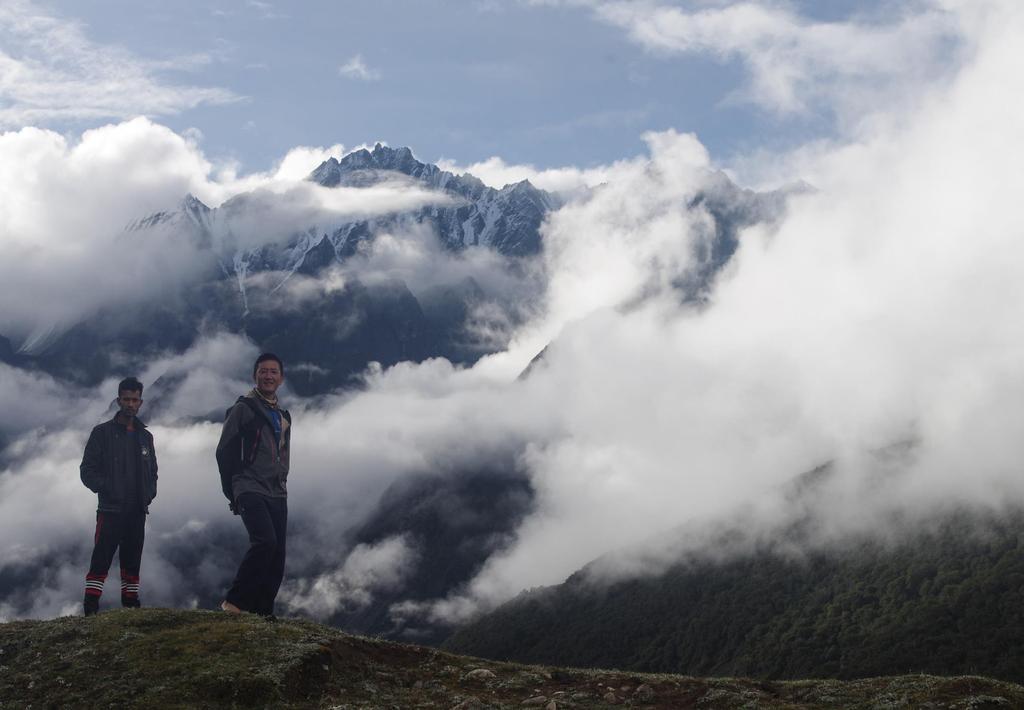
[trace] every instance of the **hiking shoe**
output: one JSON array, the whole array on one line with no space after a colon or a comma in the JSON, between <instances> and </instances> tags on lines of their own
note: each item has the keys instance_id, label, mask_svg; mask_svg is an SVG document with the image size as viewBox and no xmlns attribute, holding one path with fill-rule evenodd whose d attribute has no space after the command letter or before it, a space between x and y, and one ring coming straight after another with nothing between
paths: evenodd
<instances>
[{"instance_id":1,"label":"hiking shoe","mask_svg":"<svg viewBox=\"0 0 1024 710\"><path fill-rule=\"evenodd\" d=\"M96 615L98 612L98 600L90 600L88 597L84 602L84 616L88 617L89 616Z\"/></svg>"}]
</instances>

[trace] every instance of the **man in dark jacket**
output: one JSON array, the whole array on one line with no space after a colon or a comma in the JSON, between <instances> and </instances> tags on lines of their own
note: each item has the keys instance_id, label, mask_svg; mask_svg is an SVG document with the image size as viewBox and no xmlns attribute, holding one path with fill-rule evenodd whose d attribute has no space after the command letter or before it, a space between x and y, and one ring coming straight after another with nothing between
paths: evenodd
<instances>
[{"instance_id":1,"label":"man in dark jacket","mask_svg":"<svg viewBox=\"0 0 1024 710\"><path fill-rule=\"evenodd\" d=\"M277 391L284 379L284 365L276 355L265 353L258 357L252 372L256 387L229 410L216 451L223 492L232 511L241 516L249 537L250 546L221 607L225 611L236 613L248 611L273 619L274 602L284 575L287 519L287 478L289 469L291 421L289 413L278 406Z\"/></svg>"},{"instance_id":2,"label":"man in dark jacket","mask_svg":"<svg viewBox=\"0 0 1024 710\"><path fill-rule=\"evenodd\" d=\"M93 551L85 586L84 611L87 616L97 612L106 577L115 552L119 549L122 606L139 608L139 577L146 516L157 491L157 461L152 436L137 415L142 403L143 386L136 378L128 378L119 382L117 403L120 409L111 420L98 425L93 429L86 445L80 469L81 480L89 489L98 494L98 509Z\"/></svg>"}]
</instances>

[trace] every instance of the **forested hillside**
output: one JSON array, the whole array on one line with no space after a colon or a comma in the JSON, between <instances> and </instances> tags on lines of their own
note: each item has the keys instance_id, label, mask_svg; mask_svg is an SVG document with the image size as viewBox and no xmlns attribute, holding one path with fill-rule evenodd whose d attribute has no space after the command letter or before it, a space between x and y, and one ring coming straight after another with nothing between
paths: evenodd
<instances>
[{"instance_id":1,"label":"forested hillside","mask_svg":"<svg viewBox=\"0 0 1024 710\"><path fill-rule=\"evenodd\" d=\"M455 634L446 644L448 650L507 660L704 675L753 676L775 678L822 677L854 678L897 673L978 673L1019 682L1024 677L1024 515L1019 511L996 518L958 515L889 544L865 539L795 557L775 545L718 563L705 557L677 564L662 575L601 585L583 569L562 585L529 591Z\"/></svg>"}]
</instances>

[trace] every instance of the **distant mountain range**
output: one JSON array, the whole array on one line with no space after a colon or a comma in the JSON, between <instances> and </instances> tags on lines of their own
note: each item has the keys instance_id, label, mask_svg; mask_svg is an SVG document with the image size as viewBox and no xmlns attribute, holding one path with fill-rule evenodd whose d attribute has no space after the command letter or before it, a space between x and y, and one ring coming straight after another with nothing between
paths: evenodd
<instances>
[{"instance_id":1,"label":"distant mountain range","mask_svg":"<svg viewBox=\"0 0 1024 710\"><path fill-rule=\"evenodd\" d=\"M262 243L251 245L252 235L235 233L239 225L255 224L276 199L272 194L244 193L213 209L188 194L176 209L134 220L125 232L132 239L163 238L168 230L206 255L207 264L198 282L182 284L178 291L149 300L108 309L63 331L48 332L17 348L0 340L0 359L16 366L39 369L80 384L93 384L112 373L137 369L154 356L185 351L202 333L219 330L245 334L261 348L277 351L286 361L300 366L287 384L298 393L311 396L347 384L373 360L387 367L401 361L440 357L466 364L495 349L493 342L475 342L465 326L475 309L486 303L513 312L512 304L496 303L494 291L471 276L432 284L413 294L405 282L394 277L363 282L355 272L341 287L299 304L286 303L277 291L294 275L319 278L333 266L348 262L379 234L419 225L453 256L472 246L488 249L513 261L535 257L541 249L541 223L561 201L524 181L496 191L469 175L457 176L415 160L408 148L392 149L378 144L373 151L362 150L322 163L308 179L328 188L345 187L364 188L398 178L444 195L448 204L327 225L288 224Z\"/></svg>"},{"instance_id":2,"label":"distant mountain range","mask_svg":"<svg viewBox=\"0 0 1024 710\"><path fill-rule=\"evenodd\" d=\"M469 174L458 176L432 165L417 161L409 148L392 149L377 143L372 152L364 149L348 154L340 161L330 158L312 172L310 179L325 187L364 187L378 183L389 174L398 173L414 179L426 187L446 193L456 199L456 204L449 207L430 207L403 218L432 224L445 247L455 251L471 246L485 246L507 256L530 256L541 250L540 226L546 215L563 203L555 195L535 188L527 179L495 190ZM364 222L339 230L327 237L339 257L352 253L362 235L374 232L373 225Z\"/></svg>"},{"instance_id":3,"label":"distant mountain range","mask_svg":"<svg viewBox=\"0 0 1024 710\"><path fill-rule=\"evenodd\" d=\"M456 175L416 160L410 149L378 145L323 162L307 179L326 188L365 188L398 183L442 195L444 203L357 219L328 219L324 224L284 223L267 232L267 216L282 198L261 192L241 193L213 209L187 194L176 209L145 216L128 225L126 240L167 238L168 231L195 248L206 261L197 278L162 296L111 307L67 328L41 326L29 341L9 344L0 333L0 360L23 368L38 369L77 384L94 384L108 376L138 371L154 357L183 352L203 333L222 331L244 334L262 349L274 351L296 366L287 385L302 396L350 386L371 360L384 366L436 357L467 365L505 345L501 340L476 338L472 325L475 315L487 309L501 314L506 327L515 327L524 303L542 297L543 285L525 280L516 294L499 293L483 273L414 286L396 276L363 279L354 258L380 235L418 228L421 238L436 238L443 251L455 257L470 248L484 248L505 259L511 275L526 273L516 263L539 258L543 252L543 222L563 200L524 181L495 190L471 175ZM707 186L687 207L706 210L712 219L709 233L695 245L695 267L676 279L682 298L700 300L737 247L740 228L781 215L786 192L760 194L738 188L721 173L708 175ZM349 266L343 285L297 303L281 298L296 277L319 279L339 264Z\"/></svg>"}]
</instances>

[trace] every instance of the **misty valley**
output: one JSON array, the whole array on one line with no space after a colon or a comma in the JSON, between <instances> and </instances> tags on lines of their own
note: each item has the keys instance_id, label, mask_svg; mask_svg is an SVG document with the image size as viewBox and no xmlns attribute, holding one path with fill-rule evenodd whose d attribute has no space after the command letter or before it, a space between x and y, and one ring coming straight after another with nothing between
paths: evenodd
<instances>
[{"instance_id":1,"label":"misty valley","mask_svg":"<svg viewBox=\"0 0 1024 710\"><path fill-rule=\"evenodd\" d=\"M346 631L513 662L711 676L858 678L906 673L971 674L1024 683L1023 508L985 498L921 496L923 471L943 456L920 421L885 422L838 444L834 428L858 423L815 419L836 411L826 399L799 403L786 388L809 383L790 372L787 347L819 363L831 356L800 331L786 344L761 329L730 290L738 260L766 248L794 202L815 196L806 183L766 193L739 188L724 173L655 155L617 185L603 185L575 195L543 191L524 181L500 188L417 161L409 149L377 145L322 163L298 189L239 193L213 209L189 194L173 209L139 217L115 238L128 269L160 262L160 277L111 288L100 300L66 303L49 321L17 324L0 337L1 372L25 411L0 420L0 457L5 496L35 496L60 517L17 517L28 533L14 539L0 563L0 620L47 619L76 611L91 520L77 481L77 453L90 426L115 411L104 398L117 378L135 373L147 386L144 412L161 452L160 495L152 504L143 563L146 606L215 610L247 543L220 498L212 452L226 407L248 388L246 368L257 351L273 351L288 364L284 392L295 422L287 573L278 601L281 615L316 620ZM614 225L597 245L619 271L586 260L563 235L609 219ZM690 327L715 309L740 309L720 323ZM611 294L589 303L595 279L612 279ZM828 380L835 373L825 366L812 376Z\"/></svg>"}]
</instances>

